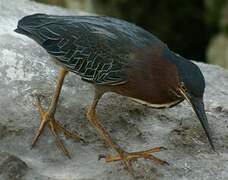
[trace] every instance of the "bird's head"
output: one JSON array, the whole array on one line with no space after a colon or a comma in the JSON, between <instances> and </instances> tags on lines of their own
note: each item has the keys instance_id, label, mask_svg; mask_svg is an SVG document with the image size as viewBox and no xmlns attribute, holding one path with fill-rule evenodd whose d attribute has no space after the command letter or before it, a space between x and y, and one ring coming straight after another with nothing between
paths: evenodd
<instances>
[{"instance_id":1,"label":"bird's head","mask_svg":"<svg viewBox=\"0 0 228 180\"><path fill-rule=\"evenodd\" d=\"M174 63L175 63L178 71L179 77L179 82L180 80L179 86L177 89L180 95L190 103L197 117L200 121L202 125L208 139L213 150L215 149L213 144L211 132L205 111L204 105L203 98L205 87L205 80L203 75L201 71L198 66L189 60L176 54L172 53L172 55L169 55L169 59Z\"/></svg>"}]
</instances>

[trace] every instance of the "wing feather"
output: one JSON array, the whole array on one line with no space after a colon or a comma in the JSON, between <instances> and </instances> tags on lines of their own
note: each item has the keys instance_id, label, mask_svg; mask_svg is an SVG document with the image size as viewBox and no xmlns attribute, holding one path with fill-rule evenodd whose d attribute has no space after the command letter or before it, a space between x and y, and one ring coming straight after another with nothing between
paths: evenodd
<instances>
[{"instance_id":1,"label":"wing feather","mask_svg":"<svg viewBox=\"0 0 228 180\"><path fill-rule=\"evenodd\" d=\"M147 31L146 31L130 23L112 18L93 16L52 16L41 14L36 14L34 15L28 16L19 21L18 28L23 29L24 34L30 37L36 41L52 56L57 59L60 63L71 71L81 76L82 79L98 84L109 84L113 85L127 82L126 68L127 68L129 54L133 52L134 49L147 47L155 43L163 43Z\"/></svg>"}]
</instances>

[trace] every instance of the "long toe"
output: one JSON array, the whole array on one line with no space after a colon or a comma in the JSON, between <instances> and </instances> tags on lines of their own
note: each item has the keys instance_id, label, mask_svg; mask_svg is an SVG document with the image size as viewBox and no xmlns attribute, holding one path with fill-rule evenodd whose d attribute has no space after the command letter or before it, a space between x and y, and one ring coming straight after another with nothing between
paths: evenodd
<instances>
[{"instance_id":1,"label":"long toe","mask_svg":"<svg viewBox=\"0 0 228 180\"><path fill-rule=\"evenodd\" d=\"M166 148L162 147L157 147L148 150L136 152L132 152L130 153L124 152L123 154L119 154L115 156L109 155L101 155L99 159L104 158L106 162L123 161L124 161L126 165L126 162L131 162L136 160L140 158L156 161L158 163L164 165L164 164L168 164L167 162L160 159L152 155L151 153L159 152L163 150L166 150Z\"/></svg>"},{"instance_id":2,"label":"long toe","mask_svg":"<svg viewBox=\"0 0 228 180\"><path fill-rule=\"evenodd\" d=\"M53 121L53 123L52 121L53 125L58 132L60 133L60 132L64 133L64 135L68 138L70 138L76 141L80 141L84 143L87 142L81 137L79 137L81 136L75 133L73 133L63 127L62 126L58 121Z\"/></svg>"},{"instance_id":3,"label":"long toe","mask_svg":"<svg viewBox=\"0 0 228 180\"><path fill-rule=\"evenodd\" d=\"M59 148L64 154L65 155L69 158L71 158L69 151L68 151L63 142L59 137L57 127L56 129L56 125L55 121L50 121L49 123L49 127L53 136L55 137L56 143Z\"/></svg>"},{"instance_id":4,"label":"long toe","mask_svg":"<svg viewBox=\"0 0 228 180\"><path fill-rule=\"evenodd\" d=\"M62 133L67 137L73 139L77 141L81 141L85 142L85 140L83 139L78 135L67 130L60 125L61 124L57 122L57 121L53 119L53 120L49 122L49 127L52 133L56 140L56 142L58 146L65 155L69 158L71 158L69 151L68 151L63 142L59 137L58 133Z\"/></svg>"},{"instance_id":5,"label":"long toe","mask_svg":"<svg viewBox=\"0 0 228 180\"><path fill-rule=\"evenodd\" d=\"M66 137L73 139L77 141L85 142L85 140L83 139L78 135L69 131L62 127L60 123L55 120L54 115L53 113L46 112L43 108L41 104L40 95L36 95L35 97L36 101L35 105L40 113L41 118L40 123L40 125L37 131L33 140L31 148L34 147L39 138L47 124L52 134L55 138L56 142L57 145L66 156L70 158L70 154L63 142L59 137L59 133L63 133Z\"/></svg>"},{"instance_id":6,"label":"long toe","mask_svg":"<svg viewBox=\"0 0 228 180\"><path fill-rule=\"evenodd\" d=\"M70 158L70 154L66 147L65 146L62 140L60 139L59 134L59 133L63 133L66 137L73 139L77 141L79 141L86 142L80 136L65 129L51 116L46 112L45 113L42 109L41 114L41 118L40 125L38 129L32 142L31 148L33 148L38 140L41 134L43 133L44 129L48 123L48 126L52 134L55 138L56 142L57 145L64 154L69 158ZM41 105L40 108L38 109L41 109Z\"/></svg>"},{"instance_id":7,"label":"long toe","mask_svg":"<svg viewBox=\"0 0 228 180\"><path fill-rule=\"evenodd\" d=\"M43 131L46 124L46 121L42 120L42 117L41 120L40 125L38 129L39 130L37 130L32 142L31 147L32 149L34 147L39 138Z\"/></svg>"}]
</instances>

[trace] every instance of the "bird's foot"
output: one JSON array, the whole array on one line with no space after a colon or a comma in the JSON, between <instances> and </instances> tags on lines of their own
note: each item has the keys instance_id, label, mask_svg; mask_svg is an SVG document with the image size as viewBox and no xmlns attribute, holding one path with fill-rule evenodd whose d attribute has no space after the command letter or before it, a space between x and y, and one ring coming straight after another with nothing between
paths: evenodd
<instances>
[{"instance_id":1,"label":"bird's foot","mask_svg":"<svg viewBox=\"0 0 228 180\"><path fill-rule=\"evenodd\" d=\"M126 168L131 172L133 172L132 165L132 161L136 161L137 159L142 158L149 160L151 160L155 161L160 164L163 165L167 164L168 166L168 162L162 160L150 154L152 153L159 152L167 149L163 147L156 147L148 150L136 152L133 152L129 153L124 151L116 156L108 155L100 155L99 159L100 159L104 158L106 162L123 161L125 165Z\"/></svg>"},{"instance_id":2,"label":"bird's foot","mask_svg":"<svg viewBox=\"0 0 228 180\"><path fill-rule=\"evenodd\" d=\"M31 146L33 148L35 145L38 139L42 133L44 129L44 128L48 123L48 126L52 134L55 138L58 146L66 156L70 158L70 154L69 152L62 141L59 137L58 133L64 133L65 136L69 138L71 138L77 141L79 141L86 142L80 136L67 130L63 127L55 120L54 116L49 113L45 111L44 110L40 102L40 98L38 95L36 98L36 106L37 106L41 116L41 120L40 125L36 133Z\"/></svg>"}]
</instances>

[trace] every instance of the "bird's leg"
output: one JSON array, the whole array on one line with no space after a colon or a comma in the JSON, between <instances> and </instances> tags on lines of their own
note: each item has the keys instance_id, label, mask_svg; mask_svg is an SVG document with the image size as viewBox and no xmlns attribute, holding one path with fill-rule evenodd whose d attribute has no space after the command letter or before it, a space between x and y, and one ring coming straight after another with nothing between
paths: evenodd
<instances>
[{"instance_id":1,"label":"bird's leg","mask_svg":"<svg viewBox=\"0 0 228 180\"><path fill-rule=\"evenodd\" d=\"M99 100L104 93L97 88L96 90L94 99L90 108L87 113L87 117L90 122L95 128L99 134L105 141L109 146L116 150L118 154L117 156L107 155L101 155L100 158L104 158L106 162L109 162L118 161L122 160L129 171L132 172L133 168L132 170L131 164L132 160L137 160L138 158L142 158L146 159L153 160L161 164L167 164L167 162L159 159L150 154L156 152L158 152L166 149L162 147L157 147L152 149L138 152L132 152L130 153L125 151L117 144L113 141L111 137L102 125L96 115L96 107L98 103Z\"/></svg>"},{"instance_id":2,"label":"bird's leg","mask_svg":"<svg viewBox=\"0 0 228 180\"><path fill-rule=\"evenodd\" d=\"M39 95L36 98L36 104L40 113L41 117L40 121L41 119L40 125L36 133L32 143L32 147L35 145L39 137L43 131L46 124L47 125L48 123L48 126L51 132L55 138L58 146L63 152L66 156L70 157L70 155L68 151L61 140L60 139L58 135L58 133L62 132L65 136L73 139L79 141L84 141L80 136L69 131L65 129L56 121L54 117L56 110L57 105L61 90L64 80L65 77L68 72L68 71L62 68L61 67L60 71L56 87L51 103L47 111L44 110L41 104Z\"/></svg>"}]
</instances>

